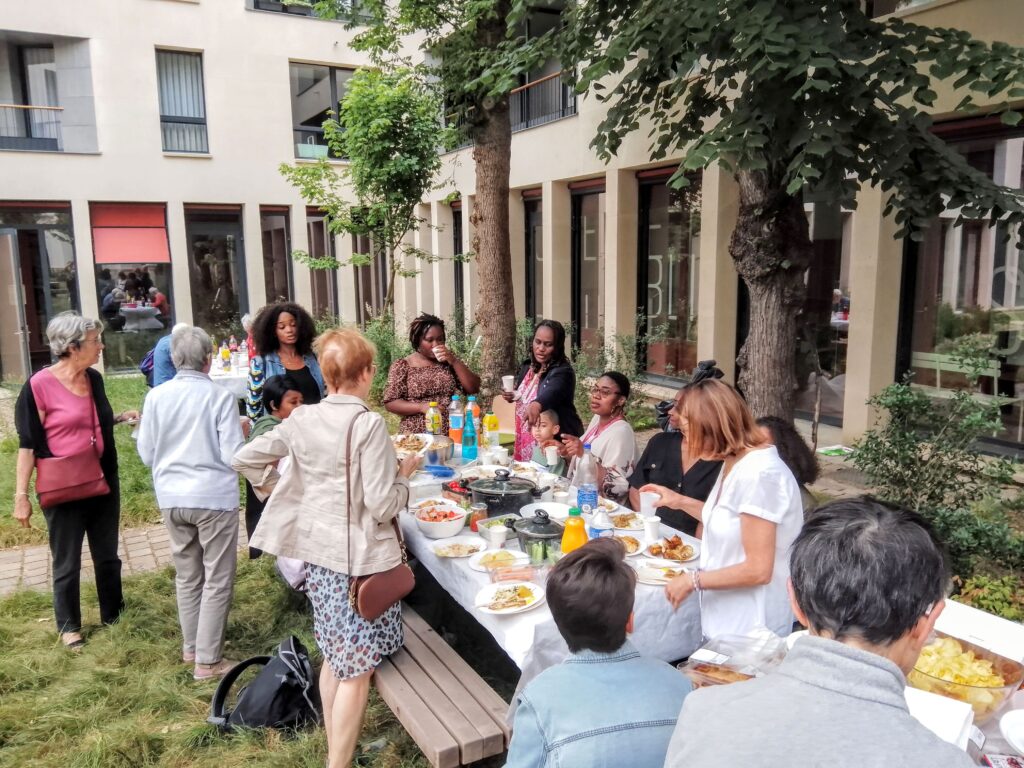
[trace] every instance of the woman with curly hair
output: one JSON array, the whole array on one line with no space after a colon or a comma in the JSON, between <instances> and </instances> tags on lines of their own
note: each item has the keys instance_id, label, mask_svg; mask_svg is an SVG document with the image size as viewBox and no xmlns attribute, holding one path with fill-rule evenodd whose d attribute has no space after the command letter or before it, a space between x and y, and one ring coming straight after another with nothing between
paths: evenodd
<instances>
[{"instance_id":1,"label":"woman with curly hair","mask_svg":"<svg viewBox=\"0 0 1024 768\"><path fill-rule=\"evenodd\" d=\"M480 389L480 377L466 366L447 346L444 322L438 317L423 313L410 324L409 340L413 353L394 362L390 368L383 399L385 409L401 417L400 432L406 434L426 432L425 415L431 402L437 402L442 416L442 433L447 434L448 429L447 410L453 395L460 394L475 395Z\"/></svg>"},{"instance_id":2,"label":"woman with curly hair","mask_svg":"<svg viewBox=\"0 0 1024 768\"><path fill-rule=\"evenodd\" d=\"M247 415L253 420L265 415L262 393L264 379L274 376L288 375L298 388L305 404L316 404L323 398L325 390L323 377L312 347L315 331L314 321L307 311L296 303L282 302L266 306L258 314L253 325L252 335L260 354L252 359L249 371L249 395L247 403Z\"/></svg>"}]
</instances>

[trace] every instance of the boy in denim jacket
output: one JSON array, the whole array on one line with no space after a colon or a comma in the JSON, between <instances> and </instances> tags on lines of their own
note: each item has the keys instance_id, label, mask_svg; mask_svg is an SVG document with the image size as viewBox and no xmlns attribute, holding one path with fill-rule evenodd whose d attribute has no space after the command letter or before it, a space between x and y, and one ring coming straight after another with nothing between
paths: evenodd
<instances>
[{"instance_id":1,"label":"boy in denim jacket","mask_svg":"<svg viewBox=\"0 0 1024 768\"><path fill-rule=\"evenodd\" d=\"M685 698L692 688L687 678L664 661L642 658L626 638L632 629L636 576L625 562L622 544L613 538L595 539L567 555L551 570L546 584L547 598L554 620L572 654L566 661L539 674L519 695L506 768L538 768L542 766L585 766L589 768L661 768L664 764L668 745Z\"/></svg>"}]
</instances>

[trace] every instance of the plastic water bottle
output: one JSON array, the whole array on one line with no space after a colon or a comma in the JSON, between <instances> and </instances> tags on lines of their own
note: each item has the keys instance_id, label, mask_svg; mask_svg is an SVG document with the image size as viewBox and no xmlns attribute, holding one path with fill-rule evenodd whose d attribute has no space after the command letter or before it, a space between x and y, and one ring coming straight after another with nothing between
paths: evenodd
<instances>
[{"instance_id":1,"label":"plastic water bottle","mask_svg":"<svg viewBox=\"0 0 1024 768\"><path fill-rule=\"evenodd\" d=\"M233 352L237 351L238 347L238 343L236 337L233 335L231 335L228 343L229 351Z\"/></svg>"},{"instance_id":2,"label":"plastic water bottle","mask_svg":"<svg viewBox=\"0 0 1024 768\"><path fill-rule=\"evenodd\" d=\"M478 456L477 433L473 418L467 414L462 432L462 459L467 462L475 460Z\"/></svg>"},{"instance_id":3,"label":"plastic water bottle","mask_svg":"<svg viewBox=\"0 0 1024 768\"><path fill-rule=\"evenodd\" d=\"M466 421L468 421L471 413L474 423L475 431L476 435L481 435L482 429L481 410L475 395L471 395L467 398L466 411L467 416Z\"/></svg>"},{"instance_id":4,"label":"plastic water bottle","mask_svg":"<svg viewBox=\"0 0 1024 768\"><path fill-rule=\"evenodd\" d=\"M593 517L591 521L589 533L591 539L595 539L603 537L610 537L614 536L614 528L608 513L602 509L598 509L597 513Z\"/></svg>"},{"instance_id":5,"label":"plastic water bottle","mask_svg":"<svg viewBox=\"0 0 1024 768\"><path fill-rule=\"evenodd\" d=\"M591 446L588 442L584 447L584 455L577 466L573 479L573 484L578 488L577 505L585 515L598 507L597 473L596 461L591 452Z\"/></svg>"},{"instance_id":6,"label":"plastic water bottle","mask_svg":"<svg viewBox=\"0 0 1024 768\"><path fill-rule=\"evenodd\" d=\"M460 395L456 394L451 399L448 413L449 423L449 436L454 444L461 444L463 431L464 417L464 411Z\"/></svg>"}]
</instances>

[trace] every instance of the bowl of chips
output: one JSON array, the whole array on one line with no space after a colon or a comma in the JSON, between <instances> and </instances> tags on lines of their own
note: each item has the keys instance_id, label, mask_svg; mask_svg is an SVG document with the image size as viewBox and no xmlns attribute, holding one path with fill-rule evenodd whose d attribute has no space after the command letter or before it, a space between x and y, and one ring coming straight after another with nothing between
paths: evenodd
<instances>
[{"instance_id":1,"label":"bowl of chips","mask_svg":"<svg viewBox=\"0 0 1024 768\"><path fill-rule=\"evenodd\" d=\"M1024 681L1024 665L1001 656L971 643L936 631L933 638L923 649L908 678L909 684L921 690L941 695L971 704L975 714L975 724L983 724L998 712Z\"/></svg>"}]
</instances>

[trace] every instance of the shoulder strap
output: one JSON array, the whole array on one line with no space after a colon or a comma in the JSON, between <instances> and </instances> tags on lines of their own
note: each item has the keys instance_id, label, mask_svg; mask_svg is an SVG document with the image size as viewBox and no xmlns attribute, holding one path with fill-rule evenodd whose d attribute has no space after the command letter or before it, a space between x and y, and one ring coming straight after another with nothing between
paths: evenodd
<instances>
[{"instance_id":1,"label":"shoulder strap","mask_svg":"<svg viewBox=\"0 0 1024 768\"><path fill-rule=\"evenodd\" d=\"M244 671L253 665L267 665L273 657L266 655L250 658L236 665L223 677L218 686L211 702L211 709L207 722L222 728L226 727L228 714L224 709L227 698L231 688Z\"/></svg>"},{"instance_id":2,"label":"shoulder strap","mask_svg":"<svg viewBox=\"0 0 1024 768\"><path fill-rule=\"evenodd\" d=\"M88 373L86 377L89 385L90 395L91 436L90 434L91 443L98 458L103 457L99 450L95 435L97 428L97 412L98 406L95 399L95 394L93 388L92 381Z\"/></svg>"}]
</instances>

